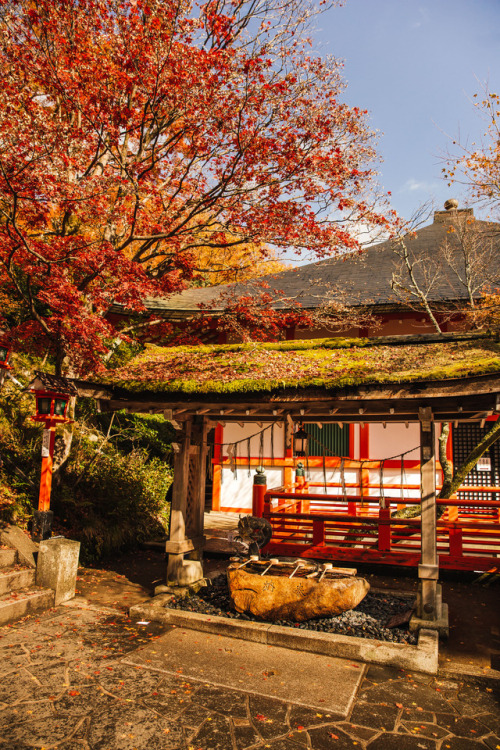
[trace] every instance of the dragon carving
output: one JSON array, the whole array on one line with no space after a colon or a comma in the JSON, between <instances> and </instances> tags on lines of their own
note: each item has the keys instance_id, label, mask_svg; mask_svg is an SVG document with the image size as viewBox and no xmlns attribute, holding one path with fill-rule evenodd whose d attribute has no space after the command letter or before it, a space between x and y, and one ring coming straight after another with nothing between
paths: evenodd
<instances>
[{"instance_id":1,"label":"dragon carving","mask_svg":"<svg viewBox=\"0 0 500 750\"><path fill-rule=\"evenodd\" d=\"M272 527L269 521L265 519L252 516L240 516L238 524L238 536L234 537L236 541L240 541L248 545L248 555L260 555L260 551L270 540L272 536Z\"/></svg>"}]
</instances>

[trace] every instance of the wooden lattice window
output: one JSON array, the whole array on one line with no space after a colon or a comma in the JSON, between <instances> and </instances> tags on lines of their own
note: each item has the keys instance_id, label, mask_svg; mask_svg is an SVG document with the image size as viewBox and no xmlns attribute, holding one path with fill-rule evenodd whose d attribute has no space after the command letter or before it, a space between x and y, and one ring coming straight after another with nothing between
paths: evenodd
<instances>
[{"instance_id":1,"label":"wooden lattice window","mask_svg":"<svg viewBox=\"0 0 500 750\"><path fill-rule=\"evenodd\" d=\"M321 430L316 423L308 423L303 426L309 436L308 447L310 456L332 456L349 457L349 445L350 425L346 424L341 429L337 423L324 423Z\"/></svg>"},{"instance_id":2,"label":"wooden lattice window","mask_svg":"<svg viewBox=\"0 0 500 750\"><path fill-rule=\"evenodd\" d=\"M186 509L186 517L185 521L186 527L186 536L190 536L196 532L196 517L195 515L197 511L196 504L196 486L197 472L198 456L192 454L189 458L189 468L187 488Z\"/></svg>"}]
</instances>

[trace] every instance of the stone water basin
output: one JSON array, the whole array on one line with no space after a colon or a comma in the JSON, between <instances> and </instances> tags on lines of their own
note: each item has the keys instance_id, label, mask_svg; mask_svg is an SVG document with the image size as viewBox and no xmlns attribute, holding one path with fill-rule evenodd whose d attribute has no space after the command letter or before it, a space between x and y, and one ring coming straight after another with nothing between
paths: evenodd
<instances>
[{"instance_id":1,"label":"stone water basin","mask_svg":"<svg viewBox=\"0 0 500 750\"><path fill-rule=\"evenodd\" d=\"M311 619L337 615L356 607L368 593L370 586L365 579L357 577L355 569L339 569L326 564L319 568L301 561L294 563L283 563L276 559L271 561L247 561L233 560L227 570L227 576L232 604L237 613L248 613L271 622L286 620L301 622Z\"/></svg>"}]
</instances>

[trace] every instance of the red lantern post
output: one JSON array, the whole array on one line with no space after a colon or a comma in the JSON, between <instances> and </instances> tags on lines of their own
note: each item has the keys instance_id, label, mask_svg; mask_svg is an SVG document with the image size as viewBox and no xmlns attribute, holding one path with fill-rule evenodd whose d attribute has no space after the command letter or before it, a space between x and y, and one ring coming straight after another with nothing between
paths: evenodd
<instances>
[{"instance_id":1,"label":"red lantern post","mask_svg":"<svg viewBox=\"0 0 500 750\"><path fill-rule=\"evenodd\" d=\"M34 512L32 536L38 540L49 538L51 534L53 513L50 509L50 503L53 468L53 460L55 440L55 432L57 425L72 422L67 416L67 412L70 399L76 392L74 386L64 379L42 373L37 373L37 377L31 387L36 397L36 413L32 418L35 422L40 422L44 425L42 445L42 465L38 509Z\"/></svg>"}]
</instances>

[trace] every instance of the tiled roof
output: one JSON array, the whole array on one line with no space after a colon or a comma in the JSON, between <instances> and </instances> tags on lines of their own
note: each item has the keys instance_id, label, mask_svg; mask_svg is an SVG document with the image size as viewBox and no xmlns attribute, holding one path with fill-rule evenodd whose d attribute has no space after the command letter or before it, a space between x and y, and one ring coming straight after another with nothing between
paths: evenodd
<instances>
[{"instance_id":1,"label":"tiled roof","mask_svg":"<svg viewBox=\"0 0 500 750\"><path fill-rule=\"evenodd\" d=\"M146 299L147 307L152 311L161 311L175 315L191 314L200 310L200 304L209 306L215 311L224 307L219 297L247 295L255 296L263 292L275 295L274 308L281 309L292 307L298 302L306 309L321 307L337 298L344 304L355 306L386 306L401 305L401 300L392 290L390 282L397 265L394 241L389 240L370 247L363 252L325 260L239 284L231 284L202 288L192 288L168 298ZM420 260L415 269L417 279L422 283L423 277L421 267L431 271L437 267L439 248L446 240L453 250L454 263L463 267L463 259L458 247L456 234L449 232L450 212L444 211L435 213L434 223L418 230L415 236L407 236L406 241L411 258ZM440 302L467 299L467 292L450 266L434 283L428 297L430 302ZM500 225L476 220L473 225L476 235L482 234L495 247L500 249ZM500 276L499 252L492 254L490 268L492 279L498 283ZM460 214L469 213L461 210Z\"/></svg>"},{"instance_id":2,"label":"tiled roof","mask_svg":"<svg viewBox=\"0 0 500 750\"><path fill-rule=\"evenodd\" d=\"M39 387L41 386L46 389L58 393L72 395L77 395L77 390L74 384L66 378L57 376L39 371L35 371L35 378L31 386Z\"/></svg>"}]
</instances>

